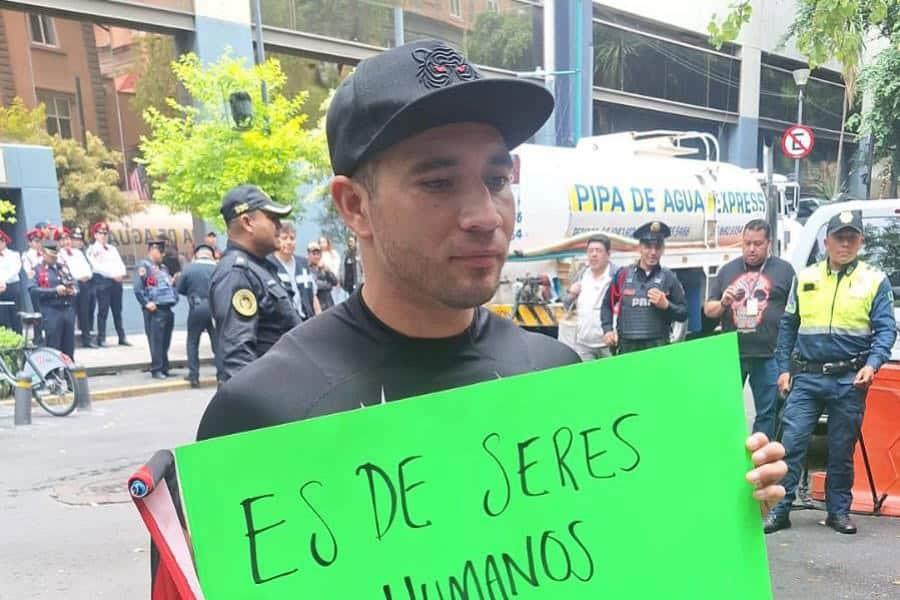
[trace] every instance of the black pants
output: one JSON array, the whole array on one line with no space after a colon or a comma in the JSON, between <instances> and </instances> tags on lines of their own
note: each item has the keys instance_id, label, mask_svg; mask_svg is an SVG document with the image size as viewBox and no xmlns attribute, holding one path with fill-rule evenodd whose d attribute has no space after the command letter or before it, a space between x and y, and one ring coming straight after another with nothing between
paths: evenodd
<instances>
[{"instance_id":1,"label":"black pants","mask_svg":"<svg viewBox=\"0 0 900 600\"><path fill-rule=\"evenodd\" d=\"M95 305L95 297L93 281L89 279L85 282L79 282L79 291L75 299L75 307L77 319L77 325L82 337L82 344L85 345L90 341L90 334L93 327L93 309Z\"/></svg>"},{"instance_id":2,"label":"black pants","mask_svg":"<svg viewBox=\"0 0 900 600\"><path fill-rule=\"evenodd\" d=\"M21 300L20 296L21 290L21 285L17 282L7 284L6 289L0 295L0 301L5 302L14 302L14 305L6 305L0 304L0 325L21 334L22 329L20 320L17 313L18 313Z\"/></svg>"},{"instance_id":3,"label":"black pants","mask_svg":"<svg viewBox=\"0 0 900 600\"><path fill-rule=\"evenodd\" d=\"M640 351L670 344L668 338L659 338L635 340L624 339L620 338L619 341L617 354L623 354Z\"/></svg>"},{"instance_id":4,"label":"black pants","mask_svg":"<svg viewBox=\"0 0 900 600\"><path fill-rule=\"evenodd\" d=\"M207 301L202 301L190 307L187 323L187 357L190 380L198 380L200 363L199 356L199 346L202 333L206 331L213 347L213 353L216 354L216 338L215 329Z\"/></svg>"},{"instance_id":5,"label":"black pants","mask_svg":"<svg viewBox=\"0 0 900 600\"><path fill-rule=\"evenodd\" d=\"M75 310L73 304L56 304L44 303L39 307L43 317L42 321L46 345L56 349L74 359L75 343Z\"/></svg>"},{"instance_id":6,"label":"black pants","mask_svg":"<svg viewBox=\"0 0 900 600\"><path fill-rule=\"evenodd\" d=\"M122 283L106 277L95 275L94 283L97 302L97 342L104 342L106 338L106 326L108 314L111 310L114 324L120 343L124 342L126 338L122 322L122 302L123 290Z\"/></svg>"},{"instance_id":7,"label":"black pants","mask_svg":"<svg viewBox=\"0 0 900 600\"><path fill-rule=\"evenodd\" d=\"M167 374L170 369L168 355L174 323L174 314L170 306L158 306L156 310L152 312L145 309L143 313L145 329L151 350L151 373L160 373Z\"/></svg>"}]
</instances>

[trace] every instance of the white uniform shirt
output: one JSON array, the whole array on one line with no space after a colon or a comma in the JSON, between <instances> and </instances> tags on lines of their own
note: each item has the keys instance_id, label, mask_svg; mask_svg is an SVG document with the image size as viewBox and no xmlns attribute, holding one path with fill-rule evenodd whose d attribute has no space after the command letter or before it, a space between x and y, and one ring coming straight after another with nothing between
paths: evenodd
<instances>
[{"instance_id":1,"label":"white uniform shirt","mask_svg":"<svg viewBox=\"0 0 900 600\"><path fill-rule=\"evenodd\" d=\"M7 248L0 253L0 280L6 284L19 283L20 279L20 273L22 269L22 262L20 254L16 251Z\"/></svg>"},{"instance_id":2,"label":"white uniform shirt","mask_svg":"<svg viewBox=\"0 0 900 600\"><path fill-rule=\"evenodd\" d=\"M113 279L126 277L126 268L116 248L109 244L103 245L98 242L94 242L89 248L87 253L87 257L94 272L102 276Z\"/></svg>"},{"instance_id":3,"label":"white uniform shirt","mask_svg":"<svg viewBox=\"0 0 900 600\"><path fill-rule=\"evenodd\" d=\"M92 269L87 259L82 251L76 248L67 249L63 248L59 250L59 261L67 266L72 276L78 281L82 281L88 279L92 276Z\"/></svg>"},{"instance_id":4,"label":"white uniform shirt","mask_svg":"<svg viewBox=\"0 0 900 600\"><path fill-rule=\"evenodd\" d=\"M22 266L25 270L26 274L29 278L33 277L36 268L42 261L42 254L30 247L21 257Z\"/></svg>"},{"instance_id":5,"label":"white uniform shirt","mask_svg":"<svg viewBox=\"0 0 900 600\"><path fill-rule=\"evenodd\" d=\"M607 267L600 277L595 277L590 268L585 269L581 279L581 290L577 300L577 328L576 341L583 345L595 348L604 347L600 310L602 302L611 283L611 266Z\"/></svg>"}]
</instances>

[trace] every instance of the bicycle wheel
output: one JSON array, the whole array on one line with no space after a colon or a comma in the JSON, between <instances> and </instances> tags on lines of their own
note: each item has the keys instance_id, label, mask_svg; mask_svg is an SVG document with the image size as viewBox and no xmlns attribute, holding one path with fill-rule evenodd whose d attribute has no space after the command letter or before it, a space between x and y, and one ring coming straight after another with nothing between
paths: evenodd
<instances>
[{"instance_id":1,"label":"bicycle wheel","mask_svg":"<svg viewBox=\"0 0 900 600\"><path fill-rule=\"evenodd\" d=\"M32 385L32 394L34 398L46 411L55 416L66 416L72 412L76 406L75 390L76 386L73 374L67 367L61 366L49 370L44 376L44 382L38 381Z\"/></svg>"}]
</instances>

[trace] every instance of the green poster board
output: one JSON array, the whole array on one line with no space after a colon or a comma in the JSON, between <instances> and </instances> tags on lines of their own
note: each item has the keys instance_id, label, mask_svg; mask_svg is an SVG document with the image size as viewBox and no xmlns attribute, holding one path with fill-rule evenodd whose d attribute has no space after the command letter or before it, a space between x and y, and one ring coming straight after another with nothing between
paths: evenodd
<instances>
[{"instance_id":1,"label":"green poster board","mask_svg":"<svg viewBox=\"0 0 900 600\"><path fill-rule=\"evenodd\" d=\"M199 577L207 600L304 598L323 600L491 599L763 599L772 597L759 510L744 476L751 464L744 446L746 432L735 335L726 335L630 355L511 378L177 448L176 460Z\"/></svg>"}]
</instances>

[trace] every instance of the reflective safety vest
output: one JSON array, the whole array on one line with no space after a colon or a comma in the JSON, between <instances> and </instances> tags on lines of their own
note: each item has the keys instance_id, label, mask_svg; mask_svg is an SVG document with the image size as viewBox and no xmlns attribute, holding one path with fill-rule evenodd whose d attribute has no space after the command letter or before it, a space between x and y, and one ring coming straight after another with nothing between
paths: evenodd
<instances>
[{"instance_id":1,"label":"reflective safety vest","mask_svg":"<svg viewBox=\"0 0 900 600\"><path fill-rule=\"evenodd\" d=\"M871 315L872 305L885 278L883 273L861 261L847 267L843 273L832 273L827 260L801 271L797 278L796 303L800 318L798 335L832 335L868 338L872 334Z\"/></svg>"}]
</instances>

